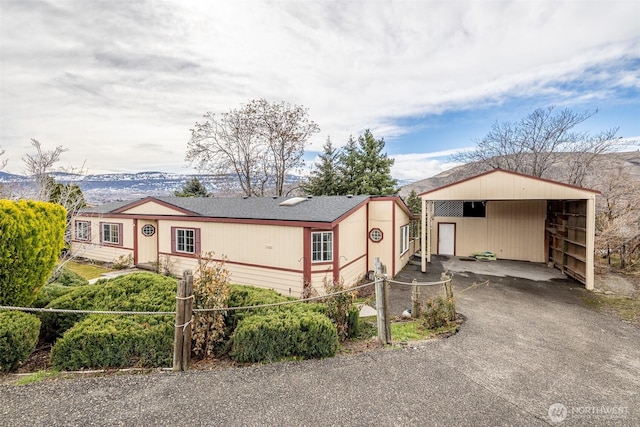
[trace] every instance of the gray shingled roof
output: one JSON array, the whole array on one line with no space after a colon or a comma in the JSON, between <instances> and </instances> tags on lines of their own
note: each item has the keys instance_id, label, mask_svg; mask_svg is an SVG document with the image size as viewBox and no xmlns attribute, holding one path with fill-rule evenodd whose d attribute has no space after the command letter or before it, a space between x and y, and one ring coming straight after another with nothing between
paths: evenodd
<instances>
[{"instance_id":1,"label":"gray shingled roof","mask_svg":"<svg viewBox=\"0 0 640 427\"><path fill-rule=\"evenodd\" d=\"M309 198L294 206L281 206L279 205L289 197L237 198L216 197L212 198L184 197L154 197L158 200L192 212L202 217L297 221L320 222L333 222L370 197L366 195L356 196L320 196ZM110 203L82 211L88 213L107 214L137 201Z\"/></svg>"}]
</instances>

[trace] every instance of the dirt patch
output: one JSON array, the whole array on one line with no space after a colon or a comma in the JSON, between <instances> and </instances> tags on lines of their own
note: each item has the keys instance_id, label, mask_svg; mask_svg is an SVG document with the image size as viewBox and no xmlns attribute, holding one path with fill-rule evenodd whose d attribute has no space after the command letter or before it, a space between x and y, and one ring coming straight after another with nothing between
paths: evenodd
<instances>
[{"instance_id":1,"label":"dirt patch","mask_svg":"<svg viewBox=\"0 0 640 427\"><path fill-rule=\"evenodd\" d=\"M640 297L640 274L625 274L610 272L605 273L607 274L599 274L595 276L595 292L598 293L613 294L621 296L636 297Z\"/></svg>"}]
</instances>

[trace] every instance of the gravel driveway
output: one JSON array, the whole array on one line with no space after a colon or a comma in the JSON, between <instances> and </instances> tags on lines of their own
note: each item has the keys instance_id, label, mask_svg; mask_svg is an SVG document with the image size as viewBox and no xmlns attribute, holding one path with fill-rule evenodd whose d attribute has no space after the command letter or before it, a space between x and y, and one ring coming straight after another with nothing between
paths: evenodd
<instances>
[{"instance_id":1,"label":"gravel driveway","mask_svg":"<svg viewBox=\"0 0 640 427\"><path fill-rule=\"evenodd\" d=\"M125 375L46 382L25 386L0 386L0 426L144 426L289 425L293 426L430 425L437 426L466 425L640 425L640 328L594 312L584 306L580 296L586 291L575 282L564 280L536 281L522 278L486 276L459 272L454 283L458 309L467 319L460 332L450 338L419 343L412 347L379 349L362 354L331 359L182 373L158 373L146 375ZM463 290L486 279L488 284ZM422 274L409 268L405 275Z\"/></svg>"}]
</instances>

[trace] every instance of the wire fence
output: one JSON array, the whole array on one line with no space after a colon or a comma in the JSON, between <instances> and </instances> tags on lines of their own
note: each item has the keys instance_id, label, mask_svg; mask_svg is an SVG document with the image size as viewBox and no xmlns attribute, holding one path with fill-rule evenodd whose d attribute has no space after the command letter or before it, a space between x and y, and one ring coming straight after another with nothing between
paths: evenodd
<instances>
[{"instance_id":1,"label":"wire fence","mask_svg":"<svg viewBox=\"0 0 640 427\"><path fill-rule=\"evenodd\" d=\"M8 306L2 305L0 308L2 310L42 313L92 314L107 315L153 316L159 316L176 315L176 311L164 311L160 312L148 311L116 311L94 310L48 308L20 307ZM322 301L341 294L353 292L359 289L374 285L376 282L368 282L363 284L327 294L302 299L250 306L211 308L200 308L193 309L193 313L201 313L245 310L267 308L295 304L305 302ZM443 280L435 282L403 282L394 280L390 280L385 278L385 282L405 286L430 286L443 285L449 280ZM193 298L192 295L186 298ZM176 297L178 300L182 297Z\"/></svg>"}]
</instances>

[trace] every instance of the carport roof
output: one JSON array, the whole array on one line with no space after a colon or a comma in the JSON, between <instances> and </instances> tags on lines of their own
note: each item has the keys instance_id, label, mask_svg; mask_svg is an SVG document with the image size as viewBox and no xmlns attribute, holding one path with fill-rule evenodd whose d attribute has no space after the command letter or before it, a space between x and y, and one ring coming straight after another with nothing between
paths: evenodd
<instances>
[{"instance_id":1,"label":"carport roof","mask_svg":"<svg viewBox=\"0 0 640 427\"><path fill-rule=\"evenodd\" d=\"M598 191L511 171L499 169L495 169L490 171L437 188L420 194L421 198L429 200L567 200L590 199L601 192Z\"/></svg>"}]
</instances>

